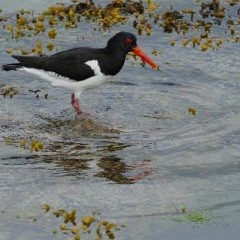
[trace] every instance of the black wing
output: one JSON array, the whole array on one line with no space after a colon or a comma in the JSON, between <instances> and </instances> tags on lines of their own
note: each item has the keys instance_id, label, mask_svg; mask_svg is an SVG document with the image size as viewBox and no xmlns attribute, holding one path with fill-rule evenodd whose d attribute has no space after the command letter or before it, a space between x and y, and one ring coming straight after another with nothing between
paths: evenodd
<instances>
[{"instance_id":1,"label":"black wing","mask_svg":"<svg viewBox=\"0 0 240 240\"><path fill-rule=\"evenodd\" d=\"M79 81L84 80L95 75L93 69L85 63L92 60L99 60L99 56L103 55L102 49L82 48L76 48L60 52L50 56L42 56L38 57L34 56L23 56L13 55L12 57L18 60L20 62L11 64L3 65L2 69L7 71L12 70L16 70L21 67L26 67L40 69L47 71L53 72L64 77L67 77L73 80Z\"/></svg>"},{"instance_id":2,"label":"black wing","mask_svg":"<svg viewBox=\"0 0 240 240\"><path fill-rule=\"evenodd\" d=\"M97 53L102 51L100 50L102 49L82 48L75 48L77 49L72 49L57 53L49 57L48 57L47 61L45 61L43 69L47 71L51 71L56 73L62 76L78 81L84 80L95 75L93 70L91 69L92 68L85 63L92 60L99 60L99 58Z\"/></svg>"}]
</instances>

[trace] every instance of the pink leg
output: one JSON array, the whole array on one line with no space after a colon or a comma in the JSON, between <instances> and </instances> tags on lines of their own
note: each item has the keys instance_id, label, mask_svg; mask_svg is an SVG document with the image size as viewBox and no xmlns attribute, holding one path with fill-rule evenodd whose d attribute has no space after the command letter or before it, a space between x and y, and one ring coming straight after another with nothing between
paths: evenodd
<instances>
[{"instance_id":1,"label":"pink leg","mask_svg":"<svg viewBox=\"0 0 240 240\"><path fill-rule=\"evenodd\" d=\"M73 93L71 96L71 103L73 107L78 114L81 114L80 105L78 98L75 98L75 94Z\"/></svg>"},{"instance_id":2,"label":"pink leg","mask_svg":"<svg viewBox=\"0 0 240 240\"><path fill-rule=\"evenodd\" d=\"M88 119L90 116L90 114L82 112L80 108L80 104L78 98L76 98L74 92L71 96L71 103L77 114L77 118L84 119Z\"/></svg>"}]
</instances>

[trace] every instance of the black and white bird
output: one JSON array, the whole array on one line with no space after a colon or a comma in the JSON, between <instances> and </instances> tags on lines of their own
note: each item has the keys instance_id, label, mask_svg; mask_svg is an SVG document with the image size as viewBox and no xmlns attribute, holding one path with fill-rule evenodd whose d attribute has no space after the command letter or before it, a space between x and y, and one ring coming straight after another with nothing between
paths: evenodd
<instances>
[{"instance_id":1,"label":"black and white bird","mask_svg":"<svg viewBox=\"0 0 240 240\"><path fill-rule=\"evenodd\" d=\"M151 60L138 46L136 37L134 34L127 32L119 32L108 40L106 48L97 48L83 47L66 50L49 56L23 56L13 55L12 57L18 60L18 63L14 63L3 65L2 69L6 71L14 70L18 70L33 74L41 78L50 82L54 86L64 87L72 90L71 102L73 107L78 114L82 113L79 102L79 97L83 90L97 87L105 82L109 76L114 76L120 71L124 64L127 53L132 52L140 57L145 62L149 64L152 68L157 69L158 65Z\"/></svg>"}]
</instances>

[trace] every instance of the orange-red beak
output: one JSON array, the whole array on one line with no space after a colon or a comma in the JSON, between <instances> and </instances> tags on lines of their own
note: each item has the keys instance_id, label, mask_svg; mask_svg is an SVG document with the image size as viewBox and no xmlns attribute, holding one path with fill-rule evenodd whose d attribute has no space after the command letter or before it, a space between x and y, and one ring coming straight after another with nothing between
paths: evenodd
<instances>
[{"instance_id":1,"label":"orange-red beak","mask_svg":"<svg viewBox=\"0 0 240 240\"><path fill-rule=\"evenodd\" d=\"M140 47L137 46L133 48L132 51L135 55L139 56L143 61L149 64L152 68L157 70L158 68L159 70L159 66L151 59L142 51Z\"/></svg>"}]
</instances>

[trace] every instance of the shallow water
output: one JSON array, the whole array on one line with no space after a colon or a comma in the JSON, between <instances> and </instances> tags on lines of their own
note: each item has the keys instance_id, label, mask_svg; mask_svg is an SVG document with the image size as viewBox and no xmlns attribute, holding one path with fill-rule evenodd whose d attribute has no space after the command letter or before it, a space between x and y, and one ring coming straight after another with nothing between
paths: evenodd
<instances>
[{"instance_id":1,"label":"shallow water","mask_svg":"<svg viewBox=\"0 0 240 240\"><path fill-rule=\"evenodd\" d=\"M1 71L1 84L9 84L19 88L19 93L12 98L0 96L1 131L0 136L0 215L1 239L53 239L52 230L57 227L54 221L43 216L40 206L44 203L67 209L77 208L79 216L88 215L94 211L99 211L102 217L127 226L117 233L117 239L226 239L236 240L239 238L240 200L239 184L240 128L239 64L240 60L239 44L227 43L219 50L202 52L191 47L183 47L179 41L173 48L169 44L170 36L155 28L151 38L144 36L138 37L138 43L161 67L161 71L154 71L147 67L145 68L128 60L120 74L100 88L83 93L81 100L83 108L91 114L92 118L87 121L76 119L70 105L70 91L58 88L53 88L43 81L23 73ZM81 45L102 46L113 33L119 30L133 29L127 25L115 28L109 33L102 34L91 30L93 26L82 23L78 29L62 31L61 38L57 38L56 43L60 50ZM188 211L203 211L211 220L204 224L196 224L185 221L181 223L173 219L179 215L176 209L184 205ZM20 138L41 140L45 147L43 151L33 152L18 147ZM7 43L1 38L3 43L0 50L0 64L11 62L10 56L5 53ZM0 5L7 12L14 12L19 8L9 2ZM35 7L40 11L48 5L49 1L32 1ZM41 89L39 99L28 89ZM151 50L160 49L161 56L151 56ZM194 107L197 112L195 116L188 113L189 107ZM185 5L196 6L196 2L184 1ZM29 219L29 216L36 216L37 224ZM180 1L171 1L182 9ZM161 6L170 7L166 0ZM55 238L65 239L65 236L59 235ZM27 45L31 39L23 39ZM48 92L48 99L43 98Z\"/></svg>"}]
</instances>

